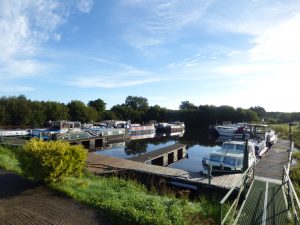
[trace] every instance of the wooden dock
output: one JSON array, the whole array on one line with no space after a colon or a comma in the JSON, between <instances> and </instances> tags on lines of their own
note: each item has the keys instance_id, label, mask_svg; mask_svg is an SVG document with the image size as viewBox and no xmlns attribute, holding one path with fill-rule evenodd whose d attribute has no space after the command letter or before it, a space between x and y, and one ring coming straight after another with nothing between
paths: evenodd
<instances>
[{"instance_id":1,"label":"wooden dock","mask_svg":"<svg viewBox=\"0 0 300 225\"><path fill-rule=\"evenodd\" d=\"M186 154L186 145L177 143L177 144L172 145L159 149L158 150L139 155L130 159L130 160L138 162L146 163L154 165L163 166L167 166L171 164L184 158L185 158Z\"/></svg>"},{"instance_id":2,"label":"wooden dock","mask_svg":"<svg viewBox=\"0 0 300 225\"><path fill-rule=\"evenodd\" d=\"M278 180L280 183L282 179L283 169L284 164L288 168L289 158L288 150L289 146L289 141L287 140L278 140L269 150L257 164L255 167L255 176L257 179L261 178Z\"/></svg>"},{"instance_id":3,"label":"wooden dock","mask_svg":"<svg viewBox=\"0 0 300 225\"><path fill-rule=\"evenodd\" d=\"M256 164L254 174L254 180L250 186L250 188L246 198L240 210L240 216L237 217L237 224L247 225L256 224L275 224L282 225L287 224L288 210L288 203L286 200L286 192L285 190L286 186L282 182L284 164L288 169L289 159L289 141L285 140L280 140L275 144L273 145L260 161Z\"/></svg>"},{"instance_id":4,"label":"wooden dock","mask_svg":"<svg viewBox=\"0 0 300 225\"><path fill-rule=\"evenodd\" d=\"M192 189L196 189L206 187L208 186L211 187L223 189L230 189L236 180L240 180L242 175L241 173L221 175L212 177L209 185L209 180L207 176L199 173L195 176L195 174L191 175L192 174L188 172L180 169L171 168L143 163L109 156L105 156L100 154L88 153L87 166L87 170L93 173L101 175L106 173L122 171L128 170L137 172L141 174L150 174L158 176L164 178L168 178L170 183L177 186L188 187Z\"/></svg>"},{"instance_id":5,"label":"wooden dock","mask_svg":"<svg viewBox=\"0 0 300 225\"><path fill-rule=\"evenodd\" d=\"M151 158L160 157L165 154L178 150L185 147L185 145L177 144L172 146L171 146L154 151L128 160L92 153L88 153L87 168L91 173L102 174L109 172L120 171L124 170L133 171L143 174L151 174L165 178L169 178L171 184L196 189L206 187L221 189L231 189L235 183L241 181L242 177L242 173L234 173L215 175L209 180L207 175L199 173L190 173L183 170L150 164L144 163ZM287 164L288 158L288 153L287 151L288 141L278 141L258 163L255 167L255 172L256 178L267 179L276 179L277 181L281 180L283 164Z\"/></svg>"},{"instance_id":6,"label":"wooden dock","mask_svg":"<svg viewBox=\"0 0 300 225\"><path fill-rule=\"evenodd\" d=\"M129 160L117 158L116 157L106 156L99 154L92 153L88 153L87 166L88 170L94 173L98 174L102 174L109 171L131 170L136 171L164 176L180 177L181 178L185 179L189 177L189 173L183 170L165 167L147 164L145 163L137 162Z\"/></svg>"}]
</instances>

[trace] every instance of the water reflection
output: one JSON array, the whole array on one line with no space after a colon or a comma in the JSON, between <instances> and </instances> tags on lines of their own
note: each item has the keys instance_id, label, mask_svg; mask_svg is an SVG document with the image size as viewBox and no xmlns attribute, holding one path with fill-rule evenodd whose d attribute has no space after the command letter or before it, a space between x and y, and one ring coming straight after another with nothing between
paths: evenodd
<instances>
[{"instance_id":1,"label":"water reflection","mask_svg":"<svg viewBox=\"0 0 300 225\"><path fill-rule=\"evenodd\" d=\"M200 171L205 172L202 165L202 159L210 153L215 150L219 148L221 144L216 143L214 139L210 139L206 130L202 131L188 131L184 133L168 134L156 134L134 135L130 141L112 144L110 148L106 148L102 150L97 151L96 153L106 155L122 158L131 158L144 153L154 151L163 147L166 147L173 144L178 143L186 144L188 157L172 164L168 167L182 169L190 172L199 173Z\"/></svg>"}]
</instances>

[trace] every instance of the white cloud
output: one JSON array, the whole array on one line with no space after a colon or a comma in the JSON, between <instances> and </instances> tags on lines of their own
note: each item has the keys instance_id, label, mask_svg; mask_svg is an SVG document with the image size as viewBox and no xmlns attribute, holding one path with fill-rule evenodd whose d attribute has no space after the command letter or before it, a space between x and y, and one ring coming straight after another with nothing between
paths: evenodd
<instances>
[{"instance_id":1,"label":"white cloud","mask_svg":"<svg viewBox=\"0 0 300 225\"><path fill-rule=\"evenodd\" d=\"M76 3L76 7L78 8L78 10L84 13L89 13L93 5L93 0L78 0L77 5Z\"/></svg>"},{"instance_id":2,"label":"white cloud","mask_svg":"<svg viewBox=\"0 0 300 225\"><path fill-rule=\"evenodd\" d=\"M93 2L89 0L85 1L67 2L56 0L42 0L10 1L0 0L0 35L1 39L0 44L0 63L1 67L0 72L0 79L37 73L42 66L40 61L34 59L38 56L41 45L49 40L60 41L61 35L57 30L57 28L64 24L72 11L72 7L76 5L82 12L88 12Z\"/></svg>"},{"instance_id":3,"label":"white cloud","mask_svg":"<svg viewBox=\"0 0 300 225\"><path fill-rule=\"evenodd\" d=\"M146 47L158 45L164 43L168 40L176 39L179 31L188 26L198 21L202 17L213 0L201 0L203 1L195 0L182 1L175 0L171 1L169 0L157 1L135 0L133 1L122 1L121 8L118 12L118 16L121 21L126 21L127 26L124 32L124 39L131 45L139 49L142 49Z\"/></svg>"},{"instance_id":4,"label":"white cloud","mask_svg":"<svg viewBox=\"0 0 300 225\"><path fill-rule=\"evenodd\" d=\"M295 17L280 24L280 25L267 30L263 35L257 37L254 41L255 47L249 51L251 61L255 61L274 60L282 62L289 61L300 61L300 28L299 30L300 22L300 17Z\"/></svg>"},{"instance_id":5,"label":"white cloud","mask_svg":"<svg viewBox=\"0 0 300 225\"><path fill-rule=\"evenodd\" d=\"M144 70L138 68L131 65L109 59L102 58L98 57L90 57L90 60L96 63L95 68L102 68L95 72L89 72L88 74L77 76L72 75L72 80L67 82L68 85L80 87L85 88L93 88L97 87L104 88L113 88L134 86L142 84L157 82L163 80L163 78L159 77L158 74Z\"/></svg>"},{"instance_id":6,"label":"white cloud","mask_svg":"<svg viewBox=\"0 0 300 225\"><path fill-rule=\"evenodd\" d=\"M70 85L79 87L84 88L113 88L126 87L133 86L150 83L161 81L161 79L155 78L134 79L118 77L117 75L109 76L105 76L102 75L98 76L88 76L75 78L75 79L69 82Z\"/></svg>"},{"instance_id":7,"label":"white cloud","mask_svg":"<svg viewBox=\"0 0 300 225\"><path fill-rule=\"evenodd\" d=\"M20 93L21 95L21 93L34 91L34 88L27 86L18 86L12 85L2 86L1 84L0 89L0 93L8 94L15 93L13 94L18 93Z\"/></svg>"}]
</instances>

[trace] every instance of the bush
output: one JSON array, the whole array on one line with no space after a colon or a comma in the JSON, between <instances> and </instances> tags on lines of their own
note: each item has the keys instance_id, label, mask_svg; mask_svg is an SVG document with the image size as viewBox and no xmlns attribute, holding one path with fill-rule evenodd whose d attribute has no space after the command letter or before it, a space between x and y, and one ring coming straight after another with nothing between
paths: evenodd
<instances>
[{"instance_id":1,"label":"bush","mask_svg":"<svg viewBox=\"0 0 300 225\"><path fill-rule=\"evenodd\" d=\"M87 151L81 146L71 146L70 143L57 141L58 142L45 142L41 140L36 139L32 139L25 144L23 148L24 151L22 156L20 159L21 167L25 175L32 177L37 180L47 182L56 182L61 178L65 176L81 176L86 165Z\"/></svg>"}]
</instances>

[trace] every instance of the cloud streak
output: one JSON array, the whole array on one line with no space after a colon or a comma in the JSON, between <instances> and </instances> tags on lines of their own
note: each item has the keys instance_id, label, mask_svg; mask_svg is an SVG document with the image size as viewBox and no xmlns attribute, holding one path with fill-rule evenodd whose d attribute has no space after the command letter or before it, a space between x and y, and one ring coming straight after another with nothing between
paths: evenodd
<instances>
[{"instance_id":1,"label":"cloud streak","mask_svg":"<svg viewBox=\"0 0 300 225\"><path fill-rule=\"evenodd\" d=\"M87 13L92 6L92 1L90 0L69 1L67 2L55 0L42 0L38 1L34 0L28 0L26 1L0 1L0 34L1 38L0 47L0 63L1 67L0 74L0 79L3 79L18 76L22 76L30 74L35 74L39 72L41 67L41 62L37 59L41 46L49 40L60 41L62 35L56 30L66 22L74 7L78 8L79 11Z\"/></svg>"},{"instance_id":2,"label":"cloud streak","mask_svg":"<svg viewBox=\"0 0 300 225\"><path fill-rule=\"evenodd\" d=\"M122 21L126 21L127 25L124 31L124 39L131 45L139 49L143 49L147 47L160 45L169 40L176 39L179 31L192 24L197 22L205 13L207 9L214 0L180 1L176 0L150 1L143 0L137 1L127 1L123 0L120 5L120 12L125 11L120 17Z\"/></svg>"}]
</instances>

